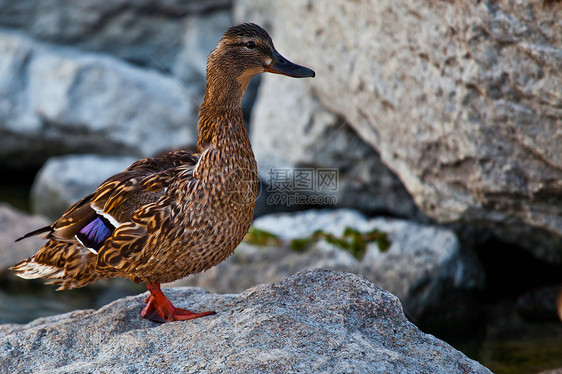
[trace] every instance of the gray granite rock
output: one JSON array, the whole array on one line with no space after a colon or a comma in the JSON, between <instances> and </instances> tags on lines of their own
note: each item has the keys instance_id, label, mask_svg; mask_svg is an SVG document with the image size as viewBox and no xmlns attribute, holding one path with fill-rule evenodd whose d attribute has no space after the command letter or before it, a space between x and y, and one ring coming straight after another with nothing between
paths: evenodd
<instances>
[{"instance_id":1,"label":"gray granite rock","mask_svg":"<svg viewBox=\"0 0 562 374\"><path fill-rule=\"evenodd\" d=\"M198 289L181 288L164 290L178 306L195 310L211 309L217 311L216 315L190 321L159 324L141 319L139 315L145 295L121 299L98 310L84 310L36 320L26 325L0 325L0 366L8 372L174 372L197 373L225 372L234 373L308 373L319 372L342 373L491 373L488 369L433 336L423 333L405 318L398 299L360 276L323 270L300 273L273 285L252 288L239 295L208 294Z\"/></svg>"},{"instance_id":2,"label":"gray granite rock","mask_svg":"<svg viewBox=\"0 0 562 374\"><path fill-rule=\"evenodd\" d=\"M540 258L555 263L562 263L562 200L562 111L562 42L560 35L561 2L503 2L487 1L431 2L387 1L383 2L338 0L323 4L299 0L271 4L262 0L241 0L236 3L237 17L269 24L278 49L291 51L291 58L315 69L317 78L304 83L327 111L344 118L363 140L379 153L382 161L398 176L419 207L429 216L438 221L491 228L500 239L524 246ZM280 86L274 97L278 100L285 100L292 93ZM293 45L305 47L291 50Z\"/></svg>"},{"instance_id":3,"label":"gray granite rock","mask_svg":"<svg viewBox=\"0 0 562 374\"><path fill-rule=\"evenodd\" d=\"M324 240L312 242L309 248L301 252L290 249L288 245L274 246L258 246L245 243L241 244L229 260L206 272L178 281L174 285L198 286L214 292L239 292L250 286L261 283L271 283L305 269L316 268L326 268L351 272L362 275L398 296L409 314L419 320L442 314L452 314L445 301L454 296L458 298L458 305L449 323L457 323L467 315L474 314L470 309L473 296L484 284L484 272L474 257L461 249L455 233L447 229L422 225L402 220L381 218L367 219L356 211L344 209L334 210L312 210L294 213L271 214L257 218L253 223L256 228L270 232L284 239L307 238L319 229L340 237L347 226L363 233L376 229L387 234L392 246L382 253L376 242L368 243L364 257L359 260L346 250Z\"/></svg>"},{"instance_id":4,"label":"gray granite rock","mask_svg":"<svg viewBox=\"0 0 562 374\"><path fill-rule=\"evenodd\" d=\"M23 212L12 207L6 203L0 202L0 273L4 272L15 263L32 255L44 244L44 240L37 237L27 239L16 243L15 240L27 233L48 225L51 223L46 217L38 215L31 215Z\"/></svg>"},{"instance_id":5,"label":"gray granite rock","mask_svg":"<svg viewBox=\"0 0 562 374\"><path fill-rule=\"evenodd\" d=\"M106 55L81 52L38 42L15 32L0 31L0 48L3 52L0 56L0 114L0 158L5 165L14 167L39 165L50 156L68 153L96 153L147 156L167 148L195 143L196 114L199 103L174 79L146 69L133 66Z\"/></svg>"},{"instance_id":6,"label":"gray granite rock","mask_svg":"<svg viewBox=\"0 0 562 374\"><path fill-rule=\"evenodd\" d=\"M69 155L50 158L38 173L32 187L31 196L32 208L34 212L56 219L73 204L77 201L91 193L106 179L115 174L124 170L138 159L133 157L121 156L90 155Z\"/></svg>"}]
</instances>

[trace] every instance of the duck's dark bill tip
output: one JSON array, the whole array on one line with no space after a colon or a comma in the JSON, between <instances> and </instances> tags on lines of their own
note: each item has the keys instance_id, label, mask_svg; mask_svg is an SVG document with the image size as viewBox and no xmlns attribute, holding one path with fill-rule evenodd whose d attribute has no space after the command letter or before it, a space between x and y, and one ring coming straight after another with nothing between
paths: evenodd
<instances>
[{"instance_id":1,"label":"duck's dark bill tip","mask_svg":"<svg viewBox=\"0 0 562 374\"><path fill-rule=\"evenodd\" d=\"M315 77L315 72L312 70L303 66L295 64L286 59L276 52L274 52L273 58L271 62L265 69L266 72L275 73L297 78Z\"/></svg>"},{"instance_id":2,"label":"duck's dark bill tip","mask_svg":"<svg viewBox=\"0 0 562 374\"><path fill-rule=\"evenodd\" d=\"M303 68L307 70L307 73L305 75L301 75L301 77L315 77L315 72L311 69L307 68Z\"/></svg>"}]
</instances>

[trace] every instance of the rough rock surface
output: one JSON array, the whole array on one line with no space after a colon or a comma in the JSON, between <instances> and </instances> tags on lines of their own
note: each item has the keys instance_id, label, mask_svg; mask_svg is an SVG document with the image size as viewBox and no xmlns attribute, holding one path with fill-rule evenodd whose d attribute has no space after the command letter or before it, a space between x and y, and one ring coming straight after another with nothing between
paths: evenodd
<instances>
[{"instance_id":1,"label":"rough rock surface","mask_svg":"<svg viewBox=\"0 0 562 374\"><path fill-rule=\"evenodd\" d=\"M218 311L216 315L185 322L158 324L140 318L139 313L145 295L121 299L96 311L85 310L36 320L26 325L0 325L0 366L8 372L135 372L164 371L194 373L216 372L243 373L270 372L294 373L298 372L367 373L399 372L464 373L491 373L488 369L433 336L423 333L405 318L397 298L359 276L322 270L301 273L273 285L253 288L239 295L206 294L202 290L181 288L165 290L178 306L196 310L211 309Z\"/></svg>"},{"instance_id":2,"label":"rough rock surface","mask_svg":"<svg viewBox=\"0 0 562 374\"><path fill-rule=\"evenodd\" d=\"M34 254L45 242L43 239L37 237L31 238L15 243L15 240L27 233L50 224L51 223L46 217L38 215L29 215L10 206L9 204L0 202L0 273L5 271L17 262Z\"/></svg>"},{"instance_id":3,"label":"rough rock surface","mask_svg":"<svg viewBox=\"0 0 562 374\"><path fill-rule=\"evenodd\" d=\"M138 159L125 156L105 156L88 154L90 155L69 155L50 158L37 175L32 188L31 194L32 208L34 212L48 216L54 219L58 217L75 202L93 192L97 186L110 176L122 171Z\"/></svg>"},{"instance_id":4,"label":"rough rock surface","mask_svg":"<svg viewBox=\"0 0 562 374\"><path fill-rule=\"evenodd\" d=\"M136 67L106 55L80 52L71 49L44 44L14 32L0 31L0 94L0 157L5 165L15 167L42 164L49 156L67 153L95 153L143 156L153 154L166 148L195 143L196 112L199 103L174 79L146 69Z\"/></svg>"},{"instance_id":5,"label":"rough rock surface","mask_svg":"<svg viewBox=\"0 0 562 374\"><path fill-rule=\"evenodd\" d=\"M492 226L500 238L525 246L540 258L562 264L562 214L560 209L562 192L562 74L561 1L505 1L412 3L407 1L377 2L367 0L351 2L342 0L319 4L298 0L273 5L261 0L246 0L237 2L236 17L270 24L279 50L291 50L293 59L305 63L316 70L317 78L306 83L327 110L346 119L362 138L380 153L382 162L397 174L420 208L429 216L442 222ZM275 98L290 97L290 92L279 90ZM306 46L298 49L290 49L293 45Z\"/></svg>"},{"instance_id":6,"label":"rough rock surface","mask_svg":"<svg viewBox=\"0 0 562 374\"><path fill-rule=\"evenodd\" d=\"M259 104L253 109L251 121L251 138L254 151L258 163L260 178L267 183L265 187L269 193L267 200L269 205L284 205L291 209L291 197L295 203L298 196L304 196L303 202L334 207L349 207L372 213L389 212L395 215L406 217L420 217L421 215L410 196L396 176L382 163L378 154L356 134L342 118L324 109L315 97L306 93L307 89L303 82L275 76L265 78L259 90ZM278 91L290 93L285 96L283 105L278 105ZM334 173L335 181L328 177Z\"/></svg>"},{"instance_id":7,"label":"rough rock surface","mask_svg":"<svg viewBox=\"0 0 562 374\"><path fill-rule=\"evenodd\" d=\"M470 255L461 252L456 235L450 230L393 219L367 219L356 211L342 209L338 210L312 210L295 213L272 214L260 217L253 222L255 227L275 234L284 239L309 238L317 229L340 237L347 226L361 232L368 232L375 228L387 234L392 246L385 252L381 252L376 242L368 243L366 254L360 261L342 248L323 240L311 243L309 248L301 252L290 249L288 245L278 246L258 246L244 243L239 246L233 256L223 263L203 273L178 281L173 284L196 286L219 293L239 292L255 284L272 283L304 269L317 268L327 268L360 274L398 296L408 313L420 321L434 315L451 314L445 300L456 296L463 307L454 308L456 315L451 317L451 323L458 323L460 319L471 314L470 292L474 292L483 286L484 278L482 270Z\"/></svg>"}]
</instances>

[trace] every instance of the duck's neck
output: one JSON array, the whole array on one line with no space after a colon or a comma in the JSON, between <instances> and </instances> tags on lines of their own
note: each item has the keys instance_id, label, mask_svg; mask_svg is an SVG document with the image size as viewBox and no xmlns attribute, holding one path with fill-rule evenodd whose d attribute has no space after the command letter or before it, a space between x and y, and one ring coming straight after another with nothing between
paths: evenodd
<instances>
[{"instance_id":1,"label":"duck's neck","mask_svg":"<svg viewBox=\"0 0 562 374\"><path fill-rule=\"evenodd\" d=\"M207 85L203 102L200 107L199 111L198 132L198 151L201 152L211 144L217 148L223 149L227 146L230 147L239 145L243 147L251 147L241 107L242 98L247 87L247 82L241 82L236 79L220 76L208 75L207 80Z\"/></svg>"}]
</instances>

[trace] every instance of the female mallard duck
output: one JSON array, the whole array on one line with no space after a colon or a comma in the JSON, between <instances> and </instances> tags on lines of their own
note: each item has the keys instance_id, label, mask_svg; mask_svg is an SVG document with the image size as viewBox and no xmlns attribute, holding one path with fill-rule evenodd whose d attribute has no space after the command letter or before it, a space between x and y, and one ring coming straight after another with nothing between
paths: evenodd
<instances>
[{"instance_id":1,"label":"female mallard duck","mask_svg":"<svg viewBox=\"0 0 562 374\"><path fill-rule=\"evenodd\" d=\"M124 171L109 178L98 187L94 193L77 202L53 224L30 233L19 239L41 234L49 241L33 256L12 267L22 279L47 278L51 284L59 284L59 290L80 287L101 279L116 277L127 278L136 283L145 282L150 293L140 316L161 322L190 319L208 315L214 312L193 313L187 310L174 307L161 291L159 283L173 281L210 268L226 259L240 243L248 230L253 216L258 183L257 168L241 110L241 102L251 77L265 71L295 77L315 77L313 70L289 62L277 52L269 35L259 26L250 23L231 27L208 57L206 91L199 112L197 153L179 151L137 161Z\"/></svg>"}]
</instances>

